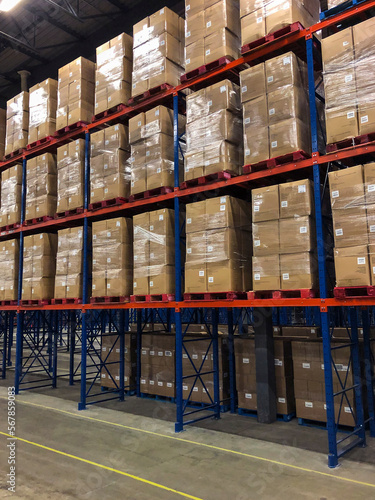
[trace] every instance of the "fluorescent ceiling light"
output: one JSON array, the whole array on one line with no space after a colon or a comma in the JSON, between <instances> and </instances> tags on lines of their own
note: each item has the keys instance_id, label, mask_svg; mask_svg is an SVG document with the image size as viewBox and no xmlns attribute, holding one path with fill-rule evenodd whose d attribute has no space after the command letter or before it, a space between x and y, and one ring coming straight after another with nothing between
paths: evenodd
<instances>
[{"instance_id":1,"label":"fluorescent ceiling light","mask_svg":"<svg viewBox=\"0 0 375 500\"><path fill-rule=\"evenodd\" d=\"M0 11L3 12L8 12L21 2L21 0L0 0Z\"/></svg>"}]
</instances>

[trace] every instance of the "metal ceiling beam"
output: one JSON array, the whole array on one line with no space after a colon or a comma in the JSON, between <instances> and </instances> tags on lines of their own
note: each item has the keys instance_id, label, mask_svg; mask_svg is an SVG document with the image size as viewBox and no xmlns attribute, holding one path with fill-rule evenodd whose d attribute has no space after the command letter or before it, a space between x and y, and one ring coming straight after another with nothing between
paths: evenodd
<instances>
[{"instance_id":1,"label":"metal ceiling beam","mask_svg":"<svg viewBox=\"0 0 375 500\"><path fill-rule=\"evenodd\" d=\"M46 58L40 55L38 51L34 50L33 48L10 35L0 30L0 39L7 42L9 47L30 57L34 59L39 61L44 64L48 64L50 61Z\"/></svg>"},{"instance_id":2,"label":"metal ceiling beam","mask_svg":"<svg viewBox=\"0 0 375 500\"><path fill-rule=\"evenodd\" d=\"M116 7L121 11L128 11L129 9L123 4L118 0L105 0L109 3Z\"/></svg>"},{"instance_id":3,"label":"metal ceiling beam","mask_svg":"<svg viewBox=\"0 0 375 500\"><path fill-rule=\"evenodd\" d=\"M77 14L72 7L68 4L70 7L70 9L69 10L63 6L59 4L56 1L52 0L43 0L46 2L61 10L74 19L82 23L83 23L83 21Z\"/></svg>"},{"instance_id":4,"label":"metal ceiling beam","mask_svg":"<svg viewBox=\"0 0 375 500\"><path fill-rule=\"evenodd\" d=\"M68 34L72 36L78 40L82 40L85 38L76 31L50 16L47 12L40 8L35 8L27 5L23 5L23 9L33 14L47 22L53 26Z\"/></svg>"}]
</instances>

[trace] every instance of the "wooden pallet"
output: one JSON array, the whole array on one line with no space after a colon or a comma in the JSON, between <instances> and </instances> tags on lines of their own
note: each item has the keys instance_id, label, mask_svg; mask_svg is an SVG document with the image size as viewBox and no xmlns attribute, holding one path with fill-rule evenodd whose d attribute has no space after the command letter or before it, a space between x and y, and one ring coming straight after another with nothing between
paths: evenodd
<instances>
[{"instance_id":1,"label":"wooden pallet","mask_svg":"<svg viewBox=\"0 0 375 500\"><path fill-rule=\"evenodd\" d=\"M3 233L13 231L19 228L20 227L20 223L15 223L13 224L4 226L0 228L0 233Z\"/></svg>"},{"instance_id":2,"label":"wooden pallet","mask_svg":"<svg viewBox=\"0 0 375 500\"><path fill-rule=\"evenodd\" d=\"M8 161L17 156L25 152L27 150L24 148L20 148L4 156L4 160L2 161Z\"/></svg>"},{"instance_id":3,"label":"wooden pallet","mask_svg":"<svg viewBox=\"0 0 375 500\"><path fill-rule=\"evenodd\" d=\"M56 217L52 216L43 216L41 217L29 219L24 222L24 226L29 226L37 224L46 222L52 220Z\"/></svg>"},{"instance_id":4,"label":"wooden pallet","mask_svg":"<svg viewBox=\"0 0 375 500\"><path fill-rule=\"evenodd\" d=\"M175 295L173 294L151 294L147 295L133 295L130 297L130 301L134 303L135 302L171 302L175 301Z\"/></svg>"},{"instance_id":5,"label":"wooden pallet","mask_svg":"<svg viewBox=\"0 0 375 500\"><path fill-rule=\"evenodd\" d=\"M176 398L175 397L171 397L156 395L145 393L141 393L141 398L146 399L150 399L162 402L167 402L174 403L176 402Z\"/></svg>"},{"instance_id":6,"label":"wooden pallet","mask_svg":"<svg viewBox=\"0 0 375 500\"><path fill-rule=\"evenodd\" d=\"M327 429L327 423L322 421L317 421L298 417L298 424L302 426L309 427L324 429ZM351 432L353 428L352 426L348 426L340 424L339 423L338 428L343 432Z\"/></svg>"},{"instance_id":7,"label":"wooden pallet","mask_svg":"<svg viewBox=\"0 0 375 500\"><path fill-rule=\"evenodd\" d=\"M248 300L261 300L272 299L276 300L283 299L289 299L297 298L304 299L315 298L318 296L318 292L314 290L306 289L298 289L294 290L288 290L266 291L251 291L247 293Z\"/></svg>"},{"instance_id":8,"label":"wooden pallet","mask_svg":"<svg viewBox=\"0 0 375 500\"><path fill-rule=\"evenodd\" d=\"M341 150L351 148L357 146L363 145L375 141L375 131L374 133L366 134L352 138L341 141L327 145L326 149L327 153L332 153Z\"/></svg>"},{"instance_id":9,"label":"wooden pallet","mask_svg":"<svg viewBox=\"0 0 375 500\"><path fill-rule=\"evenodd\" d=\"M149 198L158 196L168 194L173 192L174 188L170 187L159 187L161 188L157 188L140 193L138 193L134 194L129 197L129 202L133 202L137 200L145 199L149 199Z\"/></svg>"},{"instance_id":10,"label":"wooden pallet","mask_svg":"<svg viewBox=\"0 0 375 500\"><path fill-rule=\"evenodd\" d=\"M203 293L184 293L184 301L203 301L224 300L232 301L235 300L246 300L247 296L245 292L207 292Z\"/></svg>"},{"instance_id":11,"label":"wooden pallet","mask_svg":"<svg viewBox=\"0 0 375 500\"><path fill-rule=\"evenodd\" d=\"M111 116L117 113L122 111L128 107L126 104L119 104L108 109L93 116L92 122L94 123L99 120L106 118L110 119Z\"/></svg>"},{"instance_id":12,"label":"wooden pallet","mask_svg":"<svg viewBox=\"0 0 375 500\"><path fill-rule=\"evenodd\" d=\"M239 415L244 416L252 417L256 418L258 414L257 410L253 410L242 408L238 408L238 411L237 409ZM293 413L287 414L278 414L277 416L277 420L286 422L290 422L292 419L296 417L296 413L294 411Z\"/></svg>"},{"instance_id":13,"label":"wooden pallet","mask_svg":"<svg viewBox=\"0 0 375 500\"><path fill-rule=\"evenodd\" d=\"M205 185L214 182L228 180L232 178L237 176L237 174L233 172L227 171L222 171L214 174L211 174L193 179L190 179L181 183L180 189L185 189L196 186L201 185Z\"/></svg>"},{"instance_id":14,"label":"wooden pallet","mask_svg":"<svg viewBox=\"0 0 375 500\"><path fill-rule=\"evenodd\" d=\"M80 298L66 298L56 299L56 298L51 300L51 304L54 305L70 305L74 304L75 305L82 304L83 300Z\"/></svg>"},{"instance_id":15,"label":"wooden pallet","mask_svg":"<svg viewBox=\"0 0 375 500\"><path fill-rule=\"evenodd\" d=\"M45 299L37 300L39 299L35 299L31 300L22 300L20 301L20 305L24 307L39 307L49 305L51 304L51 299Z\"/></svg>"},{"instance_id":16,"label":"wooden pallet","mask_svg":"<svg viewBox=\"0 0 375 500\"><path fill-rule=\"evenodd\" d=\"M3 300L5 301L1 301L1 306L16 306L18 305L18 301L16 300Z\"/></svg>"},{"instance_id":17,"label":"wooden pallet","mask_svg":"<svg viewBox=\"0 0 375 500\"><path fill-rule=\"evenodd\" d=\"M228 64L234 60L233 57L225 56L210 63L201 66L181 76L181 83L189 81L205 74L209 72L217 69Z\"/></svg>"},{"instance_id":18,"label":"wooden pallet","mask_svg":"<svg viewBox=\"0 0 375 500\"><path fill-rule=\"evenodd\" d=\"M334 288L334 297L338 299L357 298L364 298L368 297L371 298L375 297L375 286L357 286L355 287L338 287Z\"/></svg>"},{"instance_id":19,"label":"wooden pallet","mask_svg":"<svg viewBox=\"0 0 375 500\"><path fill-rule=\"evenodd\" d=\"M300 22L295 22L276 31L272 33L258 39L245 45L241 49L241 54L243 55L248 53L255 49L268 43L274 42L276 40L284 37L292 33L297 32L304 30L304 28Z\"/></svg>"},{"instance_id":20,"label":"wooden pallet","mask_svg":"<svg viewBox=\"0 0 375 500\"><path fill-rule=\"evenodd\" d=\"M300 150L295 152L284 155L270 159L259 162L254 164L246 165L243 168L244 174L248 174L263 170L275 168L289 163L293 163L307 159L312 156L302 150Z\"/></svg>"},{"instance_id":21,"label":"wooden pallet","mask_svg":"<svg viewBox=\"0 0 375 500\"><path fill-rule=\"evenodd\" d=\"M109 304L122 303L126 303L130 301L130 297L128 296L113 297L109 296L103 296L99 297L91 297L90 300L90 304Z\"/></svg>"},{"instance_id":22,"label":"wooden pallet","mask_svg":"<svg viewBox=\"0 0 375 500\"><path fill-rule=\"evenodd\" d=\"M273 292L271 291L250 291L248 292L247 293L247 299L250 300L257 300L272 299L272 296Z\"/></svg>"},{"instance_id":23,"label":"wooden pallet","mask_svg":"<svg viewBox=\"0 0 375 500\"><path fill-rule=\"evenodd\" d=\"M141 94L134 96L129 99L128 104L130 106L132 106L141 102L157 95L167 90L174 88L173 86L167 83L165 83L146 91Z\"/></svg>"},{"instance_id":24,"label":"wooden pallet","mask_svg":"<svg viewBox=\"0 0 375 500\"><path fill-rule=\"evenodd\" d=\"M34 142L27 145L26 150L28 151L34 149L35 147L44 146L49 142L50 142L55 138L52 136L48 136L46 137L38 140Z\"/></svg>"},{"instance_id":25,"label":"wooden pallet","mask_svg":"<svg viewBox=\"0 0 375 500\"><path fill-rule=\"evenodd\" d=\"M118 206L122 205L128 201L126 198L119 197L117 198L112 199L108 200L105 200L98 202L91 203L89 206L89 210L93 211L113 206Z\"/></svg>"},{"instance_id":26,"label":"wooden pallet","mask_svg":"<svg viewBox=\"0 0 375 500\"><path fill-rule=\"evenodd\" d=\"M81 128L87 125L89 123L84 121L83 121L79 121L75 123L62 128L62 129L57 130L55 134L55 137L59 137L68 133L76 131Z\"/></svg>"},{"instance_id":27,"label":"wooden pallet","mask_svg":"<svg viewBox=\"0 0 375 500\"><path fill-rule=\"evenodd\" d=\"M60 219L65 218L83 213L84 211L83 207L79 207L81 208L78 208L66 211L60 212L55 214L54 219Z\"/></svg>"}]
</instances>

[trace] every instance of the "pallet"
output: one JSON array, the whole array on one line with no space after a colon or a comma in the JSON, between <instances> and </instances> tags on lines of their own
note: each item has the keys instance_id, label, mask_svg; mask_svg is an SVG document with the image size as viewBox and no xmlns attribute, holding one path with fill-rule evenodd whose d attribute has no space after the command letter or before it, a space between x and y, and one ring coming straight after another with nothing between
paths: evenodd
<instances>
[{"instance_id":1,"label":"pallet","mask_svg":"<svg viewBox=\"0 0 375 500\"><path fill-rule=\"evenodd\" d=\"M237 176L234 172L226 171L222 171L214 174L211 174L182 182L180 188L181 190L200 185L205 185L211 183L230 179Z\"/></svg>"},{"instance_id":2,"label":"pallet","mask_svg":"<svg viewBox=\"0 0 375 500\"><path fill-rule=\"evenodd\" d=\"M106 118L110 119L111 116L117 113L122 111L128 107L126 104L119 104L108 109L93 116L92 123L94 123L99 120Z\"/></svg>"},{"instance_id":3,"label":"pallet","mask_svg":"<svg viewBox=\"0 0 375 500\"><path fill-rule=\"evenodd\" d=\"M20 155L26 151L26 149L24 148L20 148L4 156L4 162L8 161L17 156Z\"/></svg>"},{"instance_id":4,"label":"pallet","mask_svg":"<svg viewBox=\"0 0 375 500\"><path fill-rule=\"evenodd\" d=\"M181 84L194 79L209 72L217 69L228 64L234 60L232 57L225 56L205 65L203 65L181 76Z\"/></svg>"},{"instance_id":5,"label":"pallet","mask_svg":"<svg viewBox=\"0 0 375 500\"><path fill-rule=\"evenodd\" d=\"M247 292L247 300L258 300L273 299L277 300L282 299L292 299L296 298L305 299L315 298L318 296L318 292L316 290L306 289L299 289L295 290L288 290L266 291L253 291Z\"/></svg>"},{"instance_id":6,"label":"pallet","mask_svg":"<svg viewBox=\"0 0 375 500\"><path fill-rule=\"evenodd\" d=\"M175 188L169 187L159 187L161 188L157 188L140 193L135 194L130 196L129 198L129 202L133 202L137 200L146 199L157 196L168 194L173 192Z\"/></svg>"},{"instance_id":7,"label":"pallet","mask_svg":"<svg viewBox=\"0 0 375 500\"><path fill-rule=\"evenodd\" d=\"M82 304L83 300L80 298L66 298L56 299L56 298L51 300L51 304L54 305L70 305L74 304L74 305L78 304Z\"/></svg>"},{"instance_id":8,"label":"pallet","mask_svg":"<svg viewBox=\"0 0 375 500\"><path fill-rule=\"evenodd\" d=\"M157 95L160 93L164 92L165 90L169 90L173 88L173 86L167 83L165 83L146 91L143 93L136 96L131 97L128 102L128 105L131 106L135 105L141 102Z\"/></svg>"},{"instance_id":9,"label":"pallet","mask_svg":"<svg viewBox=\"0 0 375 500\"><path fill-rule=\"evenodd\" d=\"M89 210L93 211L98 210L104 208L115 206L119 206L125 203L127 203L128 200L125 198L119 197L113 199L96 202L89 204Z\"/></svg>"},{"instance_id":10,"label":"pallet","mask_svg":"<svg viewBox=\"0 0 375 500\"><path fill-rule=\"evenodd\" d=\"M241 47L241 54L244 55L259 47L276 40L282 38L295 32L298 32L304 30L304 28L300 22L295 22L274 32L247 44Z\"/></svg>"},{"instance_id":11,"label":"pallet","mask_svg":"<svg viewBox=\"0 0 375 500\"><path fill-rule=\"evenodd\" d=\"M44 299L40 300L38 299L34 299L32 300L22 300L20 301L20 305L24 307L31 307L51 305L51 299Z\"/></svg>"},{"instance_id":12,"label":"pallet","mask_svg":"<svg viewBox=\"0 0 375 500\"><path fill-rule=\"evenodd\" d=\"M109 296L103 296L99 297L91 297L90 300L90 304L102 304L121 303L126 303L130 301L130 297L128 296L113 297Z\"/></svg>"},{"instance_id":13,"label":"pallet","mask_svg":"<svg viewBox=\"0 0 375 500\"><path fill-rule=\"evenodd\" d=\"M176 403L176 399L175 397L171 397L156 395L145 393L141 393L140 397L144 399L150 399L162 402L175 403Z\"/></svg>"},{"instance_id":14,"label":"pallet","mask_svg":"<svg viewBox=\"0 0 375 500\"><path fill-rule=\"evenodd\" d=\"M238 415L256 418L257 416L257 410L251 410L242 408L238 408ZM290 422L292 419L296 417L296 413L294 411L293 413L287 414L278 414L277 416L277 420L286 422Z\"/></svg>"},{"instance_id":15,"label":"pallet","mask_svg":"<svg viewBox=\"0 0 375 500\"><path fill-rule=\"evenodd\" d=\"M67 217L76 215L84 213L84 209L85 208L82 207L78 208L61 212L55 214L54 219L58 219L67 218Z\"/></svg>"},{"instance_id":16,"label":"pallet","mask_svg":"<svg viewBox=\"0 0 375 500\"><path fill-rule=\"evenodd\" d=\"M16 306L18 305L18 301L16 300L3 300L5 301L1 301L1 306Z\"/></svg>"},{"instance_id":17,"label":"pallet","mask_svg":"<svg viewBox=\"0 0 375 500\"><path fill-rule=\"evenodd\" d=\"M295 152L284 155L270 159L266 160L254 164L244 165L243 170L244 174L248 174L264 170L275 168L289 163L293 163L307 159L312 156L302 150L300 150Z\"/></svg>"},{"instance_id":18,"label":"pallet","mask_svg":"<svg viewBox=\"0 0 375 500\"><path fill-rule=\"evenodd\" d=\"M78 131L78 129L79 129L87 125L89 123L84 121L83 121L79 121L75 123L62 128L62 129L57 130L55 134L55 137L59 137L68 133Z\"/></svg>"},{"instance_id":19,"label":"pallet","mask_svg":"<svg viewBox=\"0 0 375 500\"><path fill-rule=\"evenodd\" d=\"M184 293L184 301L203 301L224 300L230 301L237 300L246 300L247 296L246 292L213 292L209 293Z\"/></svg>"},{"instance_id":20,"label":"pallet","mask_svg":"<svg viewBox=\"0 0 375 500\"><path fill-rule=\"evenodd\" d=\"M374 133L366 134L359 136L334 143L328 144L326 148L327 153L332 153L341 150L351 148L357 146L363 145L375 141L375 131Z\"/></svg>"},{"instance_id":21,"label":"pallet","mask_svg":"<svg viewBox=\"0 0 375 500\"><path fill-rule=\"evenodd\" d=\"M375 286L357 286L355 287L338 287L334 288L334 297L338 299L357 298L367 298L365 297L371 298L375 297Z\"/></svg>"},{"instance_id":22,"label":"pallet","mask_svg":"<svg viewBox=\"0 0 375 500\"><path fill-rule=\"evenodd\" d=\"M134 303L135 302L171 302L175 301L175 294L151 294L149 295L132 295L130 298L130 302Z\"/></svg>"},{"instance_id":23,"label":"pallet","mask_svg":"<svg viewBox=\"0 0 375 500\"><path fill-rule=\"evenodd\" d=\"M204 409L209 406L211 407L206 409L208 410L206 411L215 411L215 408L212 407L212 403L194 402L188 402L186 406L190 408L201 409L205 410ZM226 413L230 411L230 405L225 405L221 404L220 407L220 413ZM186 399L182 402L186 403Z\"/></svg>"},{"instance_id":24,"label":"pallet","mask_svg":"<svg viewBox=\"0 0 375 500\"><path fill-rule=\"evenodd\" d=\"M7 232L13 231L19 228L20 227L20 223L15 223L13 224L4 226L0 228L0 232L1 234Z\"/></svg>"},{"instance_id":25,"label":"pallet","mask_svg":"<svg viewBox=\"0 0 375 500\"><path fill-rule=\"evenodd\" d=\"M307 427L318 428L323 430L327 430L327 424L326 422L316 421L298 417L298 423L299 425ZM342 424L338 425L338 429L342 432L352 432L352 431L354 427L351 426L341 425Z\"/></svg>"},{"instance_id":26,"label":"pallet","mask_svg":"<svg viewBox=\"0 0 375 500\"><path fill-rule=\"evenodd\" d=\"M37 224L46 222L52 220L56 217L52 216L41 216L43 217L34 218L27 220L24 222L24 226L29 226Z\"/></svg>"},{"instance_id":27,"label":"pallet","mask_svg":"<svg viewBox=\"0 0 375 500\"><path fill-rule=\"evenodd\" d=\"M26 146L26 150L29 151L35 148L35 147L44 146L49 142L50 142L55 138L52 136L48 136L44 138L31 143Z\"/></svg>"},{"instance_id":28,"label":"pallet","mask_svg":"<svg viewBox=\"0 0 375 500\"><path fill-rule=\"evenodd\" d=\"M343 12L364 2L366 0L349 0L337 6L325 11L320 13L320 20L322 21L328 18Z\"/></svg>"}]
</instances>

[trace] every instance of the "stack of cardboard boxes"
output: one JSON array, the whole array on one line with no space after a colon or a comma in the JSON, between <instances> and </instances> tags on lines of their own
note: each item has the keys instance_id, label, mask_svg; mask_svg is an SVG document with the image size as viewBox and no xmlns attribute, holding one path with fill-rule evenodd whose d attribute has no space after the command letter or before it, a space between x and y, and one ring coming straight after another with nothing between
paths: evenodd
<instances>
[{"instance_id":1,"label":"stack of cardboard boxes","mask_svg":"<svg viewBox=\"0 0 375 500\"><path fill-rule=\"evenodd\" d=\"M140 389L142 393L167 397L175 398L175 336L161 333L155 333L151 334L142 334L141 367Z\"/></svg>"},{"instance_id":2,"label":"stack of cardboard boxes","mask_svg":"<svg viewBox=\"0 0 375 500\"><path fill-rule=\"evenodd\" d=\"M332 9L330 8L336 7L345 3L346 3L347 0L327 0L327 9Z\"/></svg>"},{"instance_id":3,"label":"stack of cardboard boxes","mask_svg":"<svg viewBox=\"0 0 375 500\"><path fill-rule=\"evenodd\" d=\"M57 212L60 213L78 209L84 206L84 183L85 161L85 142L82 138L77 140L60 147L57 150L57 175L58 181L57 198Z\"/></svg>"},{"instance_id":4,"label":"stack of cardboard boxes","mask_svg":"<svg viewBox=\"0 0 375 500\"><path fill-rule=\"evenodd\" d=\"M49 153L45 154L28 160L27 165L27 174L26 181L27 185L26 200L26 220L47 216L55 216L57 205L57 174L56 155Z\"/></svg>"},{"instance_id":5,"label":"stack of cardboard boxes","mask_svg":"<svg viewBox=\"0 0 375 500\"><path fill-rule=\"evenodd\" d=\"M240 41L239 4L238 0L185 0L186 25L185 36L185 57L186 73L201 66L209 64L223 57L237 59L239 55Z\"/></svg>"},{"instance_id":6,"label":"stack of cardboard boxes","mask_svg":"<svg viewBox=\"0 0 375 500\"><path fill-rule=\"evenodd\" d=\"M228 196L223 196L187 205L186 210L186 254L185 277L185 293L203 293L242 292L249 289L251 272L251 224L250 207L247 202Z\"/></svg>"},{"instance_id":7,"label":"stack of cardboard boxes","mask_svg":"<svg viewBox=\"0 0 375 500\"><path fill-rule=\"evenodd\" d=\"M222 171L229 171L238 175L240 169L241 155L241 140L242 128L240 114L240 99L239 86L227 80L218 83L187 96L187 117L185 170L184 179L188 180Z\"/></svg>"},{"instance_id":8,"label":"stack of cardboard boxes","mask_svg":"<svg viewBox=\"0 0 375 500\"><path fill-rule=\"evenodd\" d=\"M318 276L316 250L316 234L314 217L314 200L313 185L310 180L304 180L252 190L253 212L253 291L305 289L317 289L318 283Z\"/></svg>"},{"instance_id":9,"label":"stack of cardboard boxes","mask_svg":"<svg viewBox=\"0 0 375 500\"><path fill-rule=\"evenodd\" d=\"M335 143L347 139L374 132L375 128L375 85L372 77L374 62L375 19L372 18L364 22L348 28L322 40L322 49L326 103L327 144Z\"/></svg>"},{"instance_id":10,"label":"stack of cardboard boxes","mask_svg":"<svg viewBox=\"0 0 375 500\"><path fill-rule=\"evenodd\" d=\"M0 274L2 278L2 283L0 289L0 301L15 301L18 297L18 282L19 260L19 240L13 239L2 242L0 249Z\"/></svg>"},{"instance_id":11,"label":"stack of cardboard boxes","mask_svg":"<svg viewBox=\"0 0 375 500\"><path fill-rule=\"evenodd\" d=\"M256 359L254 338L245 337L235 337L236 386L238 394L238 407L244 409L257 411ZM275 340L274 344L277 408L277 413L281 415L289 415L295 411L295 403L293 385L293 367L291 343L284 340Z\"/></svg>"},{"instance_id":12,"label":"stack of cardboard boxes","mask_svg":"<svg viewBox=\"0 0 375 500\"><path fill-rule=\"evenodd\" d=\"M163 106L159 106L144 113L137 115L129 120L129 130L131 149L131 157L129 162L131 173L131 194L143 193L147 190L151 190L163 187L174 187L174 166L173 111ZM179 133L182 134L185 129L185 118L179 114Z\"/></svg>"},{"instance_id":13,"label":"stack of cardboard boxes","mask_svg":"<svg viewBox=\"0 0 375 500\"><path fill-rule=\"evenodd\" d=\"M93 256L92 289L92 297L129 297L132 291L133 275L133 223L131 219L122 217L118 218L95 222L92 224Z\"/></svg>"},{"instance_id":14,"label":"stack of cardboard boxes","mask_svg":"<svg viewBox=\"0 0 375 500\"><path fill-rule=\"evenodd\" d=\"M91 190L90 201L92 203L99 202L116 198L128 198L130 193L130 174L128 161L130 156L129 152L128 127L122 124L117 124L94 133L91 137L91 152L90 175Z\"/></svg>"},{"instance_id":15,"label":"stack of cardboard boxes","mask_svg":"<svg viewBox=\"0 0 375 500\"><path fill-rule=\"evenodd\" d=\"M292 0L288 1L282 0L240 0L241 32L242 42L242 46L250 43L278 30L296 22L300 22L305 28L311 26L319 21L320 4L319 0Z\"/></svg>"},{"instance_id":16,"label":"stack of cardboard boxes","mask_svg":"<svg viewBox=\"0 0 375 500\"><path fill-rule=\"evenodd\" d=\"M81 227L69 228L58 231L58 245L56 261L56 274L54 299L74 299L82 297L82 284L83 262L83 231Z\"/></svg>"},{"instance_id":17,"label":"stack of cardboard boxes","mask_svg":"<svg viewBox=\"0 0 375 500\"><path fill-rule=\"evenodd\" d=\"M0 220L0 227L21 223L21 209L22 187L22 165L18 164L5 170L1 174L1 197Z\"/></svg>"},{"instance_id":18,"label":"stack of cardboard boxes","mask_svg":"<svg viewBox=\"0 0 375 500\"><path fill-rule=\"evenodd\" d=\"M6 130L6 111L7 110L0 108L0 159L2 160L5 153Z\"/></svg>"},{"instance_id":19,"label":"stack of cardboard boxes","mask_svg":"<svg viewBox=\"0 0 375 500\"><path fill-rule=\"evenodd\" d=\"M22 92L7 102L7 114L6 133L5 154L7 155L13 152L26 147L28 143L29 113L29 92Z\"/></svg>"},{"instance_id":20,"label":"stack of cardboard boxes","mask_svg":"<svg viewBox=\"0 0 375 500\"><path fill-rule=\"evenodd\" d=\"M119 389L120 385L120 338L116 335L111 335L107 328L102 336L101 355L101 359L104 364L101 373L101 386L106 388ZM129 332L124 332L124 388L128 391L133 391L136 387L137 347L137 338L136 334Z\"/></svg>"},{"instance_id":21,"label":"stack of cardboard boxes","mask_svg":"<svg viewBox=\"0 0 375 500\"><path fill-rule=\"evenodd\" d=\"M375 179L375 163L370 163L332 172L329 175L330 193L333 221L335 249L334 253L336 276L336 287L362 286L375 284Z\"/></svg>"},{"instance_id":22,"label":"stack of cardboard boxes","mask_svg":"<svg viewBox=\"0 0 375 500\"><path fill-rule=\"evenodd\" d=\"M102 45L96 49L95 105L95 115L96 115L121 104L127 104L131 93L132 63L133 54L132 51L133 41L131 36L124 33Z\"/></svg>"},{"instance_id":23,"label":"stack of cardboard boxes","mask_svg":"<svg viewBox=\"0 0 375 500\"><path fill-rule=\"evenodd\" d=\"M309 108L307 68L306 64L293 53L289 52L241 72L241 97L243 105L244 139L244 161L246 165L281 156L301 150L307 154L311 154L311 144L310 125L305 118Z\"/></svg>"},{"instance_id":24,"label":"stack of cardboard boxes","mask_svg":"<svg viewBox=\"0 0 375 500\"><path fill-rule=\"evenodd\" d=\"M59 69L58 76L58 103L56 129L59 130L79 122L90 123L94 112L95 88L95 63L81 57Z\"/></svg>"},{"instance_id":25,"label":"stack of cardboard boxes","mask_svg":"<svg viewBox=\"0 0 375 500\"><path fill-rule=\"evenodd\" d=\"M170 209L162 209L155 211L137 215L133 217L134 229L134 277L133 294L137 296L169 294L175 294L175 226L174 211Z\"/></svg>"},{"instance_id":26,"label":"stack of cardboard boxes","mask_svg":"<svg viewBox=\"0 0 375 500\"><path fill-rule=\"evenodd\" d=\"M49 300L53 298L54 294L54 287L56 264L57 240L57 234L43 233L24 237L24 262L23 273L22 300Z\"/></svg>"},{"instance_id":27,"label":"stack of cardboard boxes","mask_svg":"<svg viewBox=\"0 0 375 500\"><path fill-rule=\"evenodd\" d=\"M305 342L292 342L294 378L294 386L296 402L297 417L316 421L327 422L326 409L326 402L323 348L322 342ZM332 366L333 378L333 393L341 393L343 385L351 388L354 384L352 367L349 362L350 358L350 346L345 348L339 348L332 351L333 361L335 362L337 373ZM344 394L341 394L335 398L335 408L336 422L342 425L354 426L355 422L352 411L354 408L354 391L349 391ZM344 402L340 413L340 402Z\"/></svg>"},{"instance_id":28,"label":"stack of cardboard boxes","mask_svg":"<svg viewBox=\"0 0 375 500\"><path fill-rule=\"evenodd\" d=\"M177 14L166 7L164 8L134 25L133 30L133 63L132 86L132 96L136 96L142 94L147 91L166 83L173 86L178 86L180 77L183 72L184 60L183 54L184 36L184 21Z\"/></svg>"},{"instance_id":29,"label":"stack of cardboard boxes","mask_svg":"<svg viewBox=\"0 0 375 500\"><path fill-rule=\"evenodd\" d=\"M28 143L30 144L55 134L56 130L57 95L58 82L52 79L48 79L30 88L29 103L29 130Z\"/></svg>"}]
</instances>

